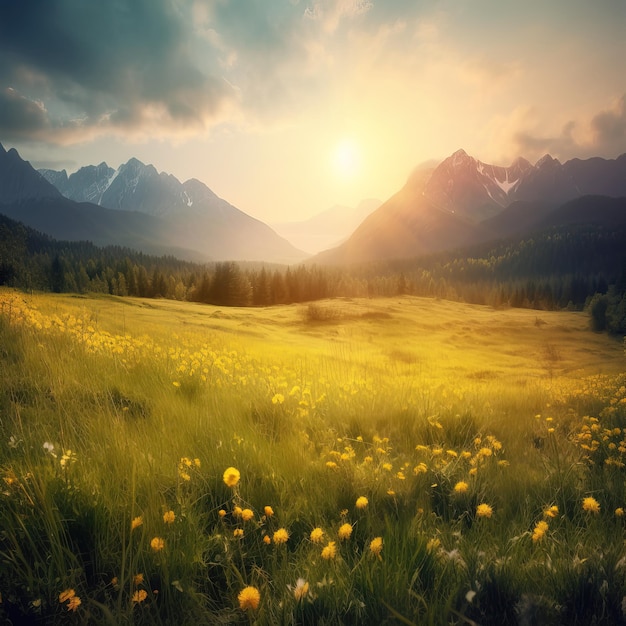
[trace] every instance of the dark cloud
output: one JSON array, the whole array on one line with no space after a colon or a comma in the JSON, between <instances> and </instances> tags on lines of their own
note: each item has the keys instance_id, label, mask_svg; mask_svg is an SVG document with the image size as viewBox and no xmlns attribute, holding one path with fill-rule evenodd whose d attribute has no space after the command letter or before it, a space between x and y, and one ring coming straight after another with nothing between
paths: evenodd
<instances>
[{"instance_id":1,"label":"dark cloud","mask_svg":"<svg viewBox=\"0 0 626 626\"><path fill-rule=\"evenodd\" d=\"M45 102L54 121L49 124L50 130L69 129L65 121L74 120L70 126L75 131L93 132L94 128L111 128L159 122L166 128L201 127L233 93L227 83L210 72L211 59L203 59L202 69L192 56L185 15L169 0L108 0L104 2L85 2L81 0L22 0L0 3L0 88L13 87L21 93ZM28 132L28 119L32 122L32 132L42 131L42 119L22 101L22 132ZM0 123L0 129L9 126L13 120L7 115ZM7 114L13 110L1 109L0 113Z\"/></svg>"},{"instance_id":2,"label":"dark cloud","mask_svg":"<svg viewBox=\"0 0 626 626\"><path fill-rule=\"evenodd\" d=\"M17 140L40 134L43 131L47 131L50 127L50 122L46 111L41 104L28 99L17 93L14 89L7 88L0 91L0 136L5 140Z\"/></svg>"},{"instance_id":3,"label":"dark cloud","mask_svg":"<svg viewBox=\"0 0 626 626\"><path fill-rule=\"evenodd\" d=\"M548 153L554 156L561 157L571 155L576 148L576 143L573 137L573 132L576 126L575 121L569 121L563 127L560 134L552 137L540 136L534 135L526 131L521 131L515 134L514 140L520 151L517 153L534 157L538 157Z\"/></svg>"},{"instance_id":4,"label":"dark cloud","mask_svg":"<svg viewBox=\"0 0 626 626\"><path fill-rule=\"evenodd\" d=\"M595 156L614 157L626 152L626 94L624 94L613 108L596 113L587 125L590 130L586 137L584 130L577 141L574 132L582 125L570 120L563 128L560 134L553 136L542 136L526 131L517 132L513 137L520 154L528 155L528 157L541 156L546 153L564 159L576 157L583 158Z\"/></svg>"},{"instance_id":5,"label":"dark cloud","mask_svg":"<svg viewBox=\"0 0 626 626\"><path fill-rule=\"evenodd\" d=\"M613 110L604 111L596 115L592 120L591 124L594 135L594 143L604 146L613 147L622 152L626 152L626 93L620 99Z\"/></svg>"}]
</instances>

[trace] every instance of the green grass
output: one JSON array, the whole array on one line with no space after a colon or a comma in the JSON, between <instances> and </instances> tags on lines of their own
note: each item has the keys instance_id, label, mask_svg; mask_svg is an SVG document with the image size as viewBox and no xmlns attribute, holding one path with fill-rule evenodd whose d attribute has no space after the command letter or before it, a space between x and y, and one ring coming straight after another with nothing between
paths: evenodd
<instances>
[{"instance_id":1,"label":"green grass","mask_svg":"<svg viewBox=\"0 0 626 626\"><path fill-rule=\"evenodd\" d=\"M325 301L317 304L255 309L222 308L170 301L0 293L0 618L15 623L182 624L205 623L312 624L565 624L622 623L626 580L623 518L614 512L626 506L626 382L623 344L589 329L584 313L501 310L419 298ZM248 585L259 589L258 608L241 610L237 594ZM223 483L224 469L234 466L242 477L234 488ZM549 523L541 540L531 538L538 521ZM586 497L596 498L599 513L582 510ZM290 534L285 545L271 541L280 527ZM309 535L316 526L324 531L323 543L314 543ZM334 540L335 558L324 559L322 549ZM492 507L491 518L477 515L479 503ZM337 535L342 523L354 528L346 540ZM382 537L380 556L370 550L371 541ZM365 509L355 507L360 495L369 499ZM153 538L163 539L163 550L150 547ZM70 588L74 596L60 602L59 595ZM544 517L550 506L559 507L554 517ZM238 510L251 510L252 519L244 520Z\"/></svg>"}]
</instances>

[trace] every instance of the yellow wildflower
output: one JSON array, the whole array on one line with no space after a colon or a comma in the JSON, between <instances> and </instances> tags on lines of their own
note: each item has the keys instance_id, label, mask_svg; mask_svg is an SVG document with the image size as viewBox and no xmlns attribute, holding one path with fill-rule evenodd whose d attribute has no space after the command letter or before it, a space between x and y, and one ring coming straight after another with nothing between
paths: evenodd
<instances>
[{"instance_id":1,"label":"yellow wildflower","mask_svg":"<svg viewBox=\"0 0 626 626\"><path fill-rule=\"evenodd\" d=\"M364 509L367 507L369 502L367 497L363 496L360 496L356 501L356 508L359 509Z\"/></svg>"},{"instance_id":2,"label":"yellow wildflower","mask_svg":"<svg viewBox=\"0 0 626 626\"><path fill-rule=\"evenodd\" d=\"M170 510L163 514L163 519L164 523L169 524L173 523L175 520L175 516L176 518L174 511Z\"/></svg>"},{"instance_id":3,"label":"yellow wildflower","mask_svg":"<svg viewBox=\"0 0 626 626\"><path fill-rule=\"evenodd\" d=\"M225 510L224 509L220 509L218 512L218 514L220 518L224 518L226 515L227 514Z\"/></svg>"},{"instance_id":4,"label":"yellow wildflower","mask_svg":"<svg viewBox=\"0 0 626 626\"><path fill-rule=\"evenodd\" d=\"M413 468L413 472L416 476L423 473L427 473L428 469L426 464L424 462L420 462L418 465Z\"/></svg>"},{"instance_id":5,"label":"yellow wildflower","mask_svg":"<svg viewBox=\"0 0 626 626\"><path fill-rule=\"evenodd\" d=\"M537 542L543 538L549 527L548 523L542 520L537 523L535 527L533 532L532 539L535 542Z\"/></svg>"},{"instance_id":6,"label":"yellow wildflower","mask_svg":"<svg viewBox=\"0 0 626 626\"><path fill-rule=\"evenodd\" d=\"M133 584L134 586L138 586L143 583L144 579L144 577L142 573L138 573L140 574L136 574L133 578Z\"/></svg>"},{"instance_id":7,"label":"yellow wildflower","mask_svg":"<svg viewBox=\"0 0 626 626\"><path fill-rule=\"evenodd\" d=\"M591 497L587 497L583 499L582 506L583 510L587 512L596 514L600 512L600 504L595 498Z\"/></svg>"},{"instance_id":8,"label":"yellow wildflower","mask_svg":"<svg viewBox=\"0 0 626 626\"><path fill-rule=\"evenodd\" d=\"M165 546L165 540L159 537L155 537L151 540L150 545L152 549L152 550L157 551L157 552L163 550Z\"/></svg>"},{"instance_id":9,"label":"yellow wildflower","mask_svg":"<svg viewBox=\"0 0 626 626\"><path fill-rule=\"evenodd\" d=\"M67 606L67 610L69 611L73 611L75 612L80 604L81 604L81 600L79 596L74 595L69 601Z\"/></svg>"},{"instance_id":10,"label":"yellow wildflower","mask_svg":"<svg viewBox=\"0 0 626 626\"><path fill-rule=\"evenodd\" d=\"M325 465L329 469L335 470L339 468L338 467L336 463L332 461L327 461Z\"/></svg>"},{"instance_id":11,"label":"yellow wildflower","mask_svg":"<svg viewBox=\"0 0 626 626\"><path fill-rule=\"evenodd\" d=\"M623 517L624 515L624 509L621 507L619 507L615 509L615 516L619 517Z\"/></svg>"},{"instance_id":12,"label":"yellow wildflower","mask_svg":"<svg viewBox=\"0 0 626 626\"><path fill-rule=\"evenodd\" d=\"M338 532L338 536L340 540L346 540L350 538L353 529L351 524L347 523L345 523L339 528Z\"/></svg>"},{"instance_id":13,"label":"yellow wildflower","mask_svg":"<svg viewBox=\"0 0 626 626\"><path fill-rule=\"evenodd\" d=\"M75 590L71 588L65 590L59 594L59 602L61 603L65 602L75 596Z\"/></svg>"},{"instance_id":14,"label":"yellow wildflower","mask_svg":"<svg viewBox=\"0 0 626 626\"><path fill-rule=\"evenodd\" d=\"M492 507L489 505L484 503L480 503L476 509L476 513L477 517L482 518L491 518L493 511Z\"/></svg>"},{"instance_id":15,"label":"yellow wildflower","mask_svg":"<svg viewBox=\"0 0 626 626\"><path fill-rule=\"evenodd\" d=\"M310 536L310 540L314 543L322 543L324 537L324 533L322 529L318 527L316 527L311 531Z\"/></svg>"},{"instance_id":16,"label":"yellow wildflower","mask_svg":"<svg viewBox=\"0 0 626 626\"><path fill-rule=\"evenodd\" d=\"M548 508L544 510L543 515L548 518L554 518L558 516L559 510L557 505L553 505Z\"/></svg>"},{"instance_id":17,"label":"yellow wildflower","mask_svg":"<svg viewBox=\"0 0 626 626\"><path fill-rule=\"evenodd\" d=\"M274 543L278 545L286 543L289 537L288 531L284 528L280 528L273 533L273 539Z\"/></svg>"},{"instance_id":18,"label":"yellow wildflower","mask_svg":"<svg viewBox=\"0 0 626 626\"><path fill-rule=\"evenodd\" d=\"M246 586L238 595L239 606L242 611L251 610L255 610L258 608L260 601L260 592L256 587L250 586Z\"/></svg>"},{"instance_id":19,"label":"yellow wildflower","mask_svg":"<svg viewBox=\"0 0 626 626\"><path fill-rule=\"evenodd\" d=\"M224 471L223 478L224 483L229 487L235 487L238 483L240 479L240 471L233 467L229 467Z\"/></svg>"},{"instance_id":20,"label":"yellow wildflower","mask_svg":"<svg viewBox=\"0 0 626 626\"><path fill-rule=\"evenodd\" d=\"M460 481L455 484L453 491L458 494L463 494L467 492L469 488L469 484L463 481Z\"/></svg>"},{"instance_id":21,"label":"yellow wildflower","mask_svg":"<svg viewBox=\"0 0 626 626\"><path fill-rule=\"evenodd\" d=\"M233 511L233 515L238 518L242 516L243 512L243 510L242 508L238 506L234 506Z\"/></svg>"},{"instance_id":22,"label":"yellow wildflower","mask_svg":"<svg viewBox=\"0 0 626 626\"><path fill-rule=\"evenodd\" d=\"M254 512L250 509L242 509L241 516L244 522L245 521L249 521L254 518Z\"/></svg>"},{"instance_id":23,"label":"yellow wildflower","mask_svg":"<svg viewBox=\"0 0 626 626\"><path fill-rule=\"evenodd\" d=\"M135 591L132 597L132 602L137 604L142 602L146 600L148 594L147 594L146 590L143 589Z\"/></svg>"},{"instance_id":24,"label":"yellow wildflower","mask_svg":"<svg viewBox=\"0 0 626 626\"><path fill-rule=\"evenodd\" d=\"M263 537L263 541L266 545L270 545L271 543L271 539L268 535L264 535Z\"/></svg>"},{"instance_id":25,"label":"yellow wildflower","mask_svg":"<svg viewBox=\"0 0 626 626\"><path fill-rule=\"evenodd\" d=\"M309 583L302 578L297 578L296 585L293 591L295 600L298 602L308 594L309 590Z\"/></svg>"},{"instance_id":26,"label":"yellow wildflower","mask_svg":"<svg viewBox=\"0 0 626 626\"><path fill-rule=\"evenodd\" d=\"M437 538L431 538L427 543L426 548L429 553L430 553L434 552L440 548L441 544L440 540Z\"/></svg>"},{"instance_id":27,"label":"yellow wildflower","mask_svg":"<svg viewBox=\"0 0 626 626\"><path fill-rule=\"evenodd\" d=\"M273 516L274 514L274 512L271 506L265 506L264 508L264 512L265 516L269 518Z\"/></svg>"},{"instance_id":28,"label":"yellow wildflower","mask_svg":"<svg viewBox=\"0 0 626 626\"><path fill-rule=\"evenodd\" d=\"M383 548L383 542L382 537L375 537L370 543L369 547L371 552L378 557L380 557L381 552Z\"/></svg>"},{"instance_id":29,"label":"yellow wildflower","mask_svg":"<svg viewBox=\"0 0 626 626\"><path fill-rule=\"evenodd\" d=\"M243 537L244 533L243 529L238 528L233 531L233 537L235 538L239 538Z\"/></svg>"},{"instance_id":30,"label":"yellow wildflower","mask_svg":"<svg viewBox=\"0 0 626 626\"><path fill-rule=\"evenodd\" d=\"M131 531L134 530L143 524L143 521L142 516L138 516L134 518L133 518L131 522Z\"/></svg>"},{"instance_id":31,"label":"yellow wildflower","mask_svg":"<svg viewBox=\"0 0 626 626\"><path fill-rule=\"evenodd\" d=\"M334 541L330 541L322 550L321 555L323 559L328 560L334 559L336 555L336 544Z\"/></svg>"}]
</instances>

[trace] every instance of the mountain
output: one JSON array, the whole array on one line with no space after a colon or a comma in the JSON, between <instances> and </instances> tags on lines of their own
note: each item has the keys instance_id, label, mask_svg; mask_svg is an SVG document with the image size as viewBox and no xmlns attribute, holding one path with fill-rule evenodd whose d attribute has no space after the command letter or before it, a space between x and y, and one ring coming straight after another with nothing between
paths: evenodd
<instances>
[{"instance_id":1,"label":"mountain","mask_svg":"<svg viewBox=\"0 0 626 626\"><path fill-rule=\"evenodd\" d=\"M60 192L28 164L23 161L16 150L12 147L8 152L0 143L0 205L23 201L47 198L61 198Z\"/></svg>"},{"instance_id":2,"label":"mountain","mask_svg":"<svg viewBox=\"0 0 626 626\"><path fill-rule=\"evenodd\" d=\"M62 199L78 203L83 210L63 202L42 206L5 209L4 213L16 219L30 219L33 227L62 239L74 239L77 233L101 245L120 244L157 254L159 250L170 255L173 249L185 254L183 258L194 260L241 260L289 263L300 261L307 256L262 222L251 217L217 196L206 185L194 179L181 183L172 175L158 171L151 165L146 165L134 158L114 170L105 163L84 167L69 176L65 170L59 171L45 169L38 172L24 166L16 151L12 158L19 167L19 174L11 175L11 179L25 181L3 204L29 199L27 189L36 188L33 181L46 186L46 193L29 192L31 196ZM46 211L52 212L49 220L43 218Z\"/></svg>"},{"instance_id":3,"label":"mountain","mask_svg":"<svg viewBox=\"0 0 626 626\"><path fill-rule=\"evenodd\" d=\"M349 239L337 247L317 255L309 261L332 264L414 257L526 232L540 226L550 214L567 202L589 195L616 197L626 197L626 153L614 160L595 158L584 160L574 159L563 164L546 154L534 165L519 157L510 167L489 165L459 149L430 172L422 172L411 177L403 189L383 204L360 225ZM588 208L589 215L577 214L576 220L593 219L593 208ZM593 206L593 200L585 203L585 207Z\"/></svg>"},{"instance_id":4,"label":"mountain","mask_svg":"<svg viewBox=\"0 0 626 626\"><path fill-rule=\"evenodd\" d=\"M382 204L381 200L373 199L362 200L356 207L337 205L306 220L276 223L271 224L273 229L292 243L297 247L312 254L329 248L338 245L348 238L364 219Z\"/></svg>"}]
</instances>

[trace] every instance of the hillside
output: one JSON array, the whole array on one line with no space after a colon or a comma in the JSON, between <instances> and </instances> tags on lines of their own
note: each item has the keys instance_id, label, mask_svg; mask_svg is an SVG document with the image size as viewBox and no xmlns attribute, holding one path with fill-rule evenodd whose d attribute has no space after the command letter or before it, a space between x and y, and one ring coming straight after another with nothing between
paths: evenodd
<instances>
[{"instance_id":1,"label":"hillside","mask_svg":"<svg viewBox=\"0 0 626 626\"><path fill-rule=\"evenodd\" d=\"M547 217L566 203L587 195L614 197L626 197L626 153L614 160L596 158L585 161L573 160L562 164L547 154L534 165L520 158L509 167L500 167L484 163L459 150L439 164L432 172L411 177L403 189L392 197L367 218L345 243L314 256L309 262L325 264L341 264L399 258L409 258L511 236L520 236L545 224L556 224L559 213L555 212L552 221ZM602 216L597 216L592 202L585 201L576 214L570 212L567 223L602 223ZM615 215L619 222L626 221L626 216Z\"/></svg>"},{"instance_id":2,"label":"hillside","mask_svg":"<svg viewBox=\"0 0 626 626\"><path fill-rule=\"evenodd\" d=\"M298 262L306 256L265 224L249 216L218 197L199 181L191 180L182 185L172 176L157 173L151 166L145 166L134 158L115 172L105 164L82 170L68 178L65 172L46 170L41 175L13 149L6 152L0 144L0 213L22 222L56 238L68 240L88 240L100 245L114 245L125 246L151 254L173 255L193 261L230 260L280 262ZM66 198L52 183L58 185L74 198Z\"/></svg>"}]
</instances>

